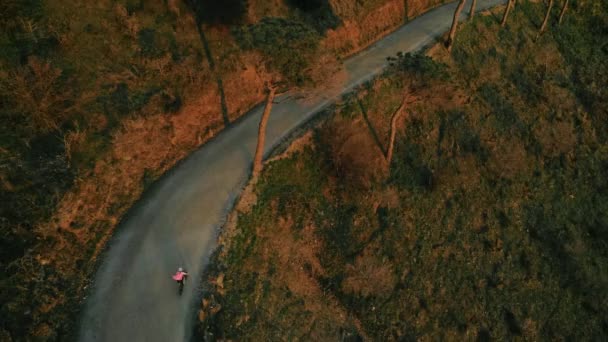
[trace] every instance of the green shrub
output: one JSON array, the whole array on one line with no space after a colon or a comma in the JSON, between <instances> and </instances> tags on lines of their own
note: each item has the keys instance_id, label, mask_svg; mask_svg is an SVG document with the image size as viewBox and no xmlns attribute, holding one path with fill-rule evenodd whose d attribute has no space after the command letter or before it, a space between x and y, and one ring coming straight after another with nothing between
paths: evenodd
<instances>
[{"instance_id":1,"label":"green shrub","mask_svg":"<svg viewBox=\"0 0 608 342\"><path fill-rule=\"evenodd\" d=\"M433 173L429 166L424 162L422 148L418 145L411 143L400 142L396 149L395 160L391 169L391 181L399 186L409 190L422 190L429 191L433 189L434 182Z\"/></svg>"},{"instance_id":2,"label":"green shrub","mask_svg":"<svg viewBox=\"0 0 608 342\"><path fill-rule=\"evenodd\" d=\"M499 89L496 85L488 83L483 83L477 90L477 92L481 97L490 107L492 111L492 116L499 132L503 134L517 133L521 134L523 129L525 128L518 115L510 102L502 96Z\"/></svg>"},{"instance_id":3,"label":"green shrub","mask_svg":"<svg viewBox=\"0 0 608 342\"><path fill-rule=\"evenodd\" d=\"M427 79L432 79L447 80L449 76L446 65L436 61L429 57L421 53L408 53L404 54L399 52L396 57L388 57L387 59L391 67L387 73L392 73L396 72L400 75L406 74L411 75L420 80Z\"/></svg>"},{"instance_id":4,"label":"green shrub","mask_svg":"<svg viewBox=\"0 0 608 342\"><path fill-rule=\"evenodd\" d=\"M141 50L142 56L150 58L156 58L161 56L162 52L157 46L157 37L156 30L152 28L146 28L138 31L138 42Z\"/></svg>"},{"instance_id":5,"label":"green shrub","mask_svg":"<svg viewBox=\"0 0 608 342\"><path fill-rule=\"evenodd\" d=\"M469 153L477 156L480 161L485 162L489 156L489 151L483 146L478 133L473 128L468 121L465 113L461 111L452 111L448 112L442 112L438 113L439 120L438 155L440 156L444 151L444 146L452 156L456 156ZM447 143L442 144L445 140Z\"/></svg>"},{"instance_id":6,"label":"green shrub","mask_svg":"<svg viewBox=\"0 0 608 342\"><path fill-rule=\"evenodd\" d=\"M512 68L512 71L509 75L509 79L529 105L536 106L543 96L542 89L544 77L544 73L540 72L532 72L523 65L519 65Z\"/></svg>"},{"instance_id":7,"label":"green shrub","mask_svg":"<svg viewBox=\"0 0 608 342\"><path fill-rule=\"evenodd\" d=\"M19 160L15 159L6 160L9 164L7 168L6 179L9 183L14 185L14 189L10 191L0 191L0 200L3 204L0 210L0 215L3 231L2 236L8 239L16 239L24 244L30 241L27 237L33 232L34 226L40 218L48 217L54 209L58 199L56 195L62 193L72 185L74 178L74 173L66 159L63 142L54 132L34 140L30 144L30 148ZM14 258L21 257L20 253L24 253L26 249L18 249L13 245L9 256ZM12 237L6 231L13 231L17 234Z\"/></svg>"},{"instance_id":8,"label":"green shrub","mask_svg":"<svg viewBox=\"0 0 608 342\"><path fill-rule=\"evenodd\" d=\"M0 60L6 62L12 66L22 65L27 63L27 58L32 55L47 56L58 46L58 41L54 35L49 32L42 21L44 13L44 5L42 0L29 0L19 1L9 0L0 2ZM23 29L31 24L32 30L28 32Z\"/></svg>"},{"instance_id":9,"label":"green shrub","mask_svg":"<svg viewBox=\"0 0 608 342\"><path fill-rule=\"evenodd\" d=\"M144 8L144 0L126 0L126 5L125 5L128 15L132 15L139 11L142 11Z\"/></svg>"},{"instance_id":10,"label":"green shrub","mask_svg":"<svg viewBox=\"0 0 608 342\"><path fill-rule=\"evenodd\" d=\"M565 16L564 22L558 27L551 31L560 51L572 69L571 80L574 86L574 91L580 102L590 113L596 127L598 135L602 141L608 141L608 121L604 119L608 105L608 87L604 86L608 83L608 42L608 18L606 14L608 10L608 4L604 1L586 3L578 1L573 3Z\"/></svg>"}]
</instances>

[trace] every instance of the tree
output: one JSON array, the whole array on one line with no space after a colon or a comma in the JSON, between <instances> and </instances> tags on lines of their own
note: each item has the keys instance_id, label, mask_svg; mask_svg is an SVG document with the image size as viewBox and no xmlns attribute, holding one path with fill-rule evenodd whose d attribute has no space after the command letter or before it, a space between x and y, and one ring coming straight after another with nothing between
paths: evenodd
<instances>
[{"instance_id":1,"label":"tree","mask_svg":"<svg viewBox=\"0 0 608 342\"><path fill-rule=\"evenodd\" d=\"M312 28L302 22L281 18L266 18L255 24L244 27L234 34L243 49L255 49L262 53L265 59L264 68L274 75L271 79L266 81L267 95L264 110L259 124L257 145L253 163L253 177L257 178L261 172L265 142L266 128L271 112L274 99L277 94L277 89L279 85L284 89L296 87L306 87L312 85L314 82L311 76L312 62L318 59L318 47L320 40L320 35Z\"/></svg>"},{"instance_id":2,"label":"tree","mask_svg":"<svg viewBox=\"0 0 608 342\"><path fill-rule=\"evenodd\" d=\"M339 17L334 12L329 0L283 0L287 5L297 10L295 14L311 26L316 28L318 32L323 33L327 30L337 28L341 22Z\"/></svg>"},{"instance_id":3,"label":"tree","mask_svg":"<svg viewBox=\"0 0 608 342\"><path fill-rule=\"evenodd\" d=\"M478 0L472 0L471 7L470 6L470 11L469 20L471 20L473 19L475 14L476 2Z\"/></svg>"},{"instance_id":4,"label":"tree","mask_svg":"<svg viewBox=\"0 0 608 342\"><path fill-rule=\"evenodd\" d=\"M549 0L549 2L545 16L543 22L539 31L539 35L543 33L545 31L548 20L550 16L550 12L551 12L554 2L554 0Z\"/></svg>"},{"instance_id":5,"label":"tree","mask_svg":"<svg viewBox=\"0 0 608 342\"><path fill-rule=\"evenodd\" d=\"M276 94L276 85L272 84L267 84L267 95L264 110L261 117L259 125L258 134L258 138L254 157L253 166L253 177L257 178L262 168L263 155L265 143L265 139L267 123L270 116L271 111L273 102Z\"/></svg>"},{"instance_id":6,"label":"tree","mask_svg":"<svg viewBox=\"0 0 608 342\"><path fill-rule=\"evenodd\" d=\"M321 37L318 32L301 21L282 18L264 18L258 23L241 28L234 33L237 41L244 50L258 50L265 58L265 66L267 70L279 73L283 82L300 87L311 83L310 73L311 63L316 55Z\"/></svg>"},{"instance_id":7,"label":"tree","mask_svg":"<svg viewBox=\"0 0 608 342\"><path fill-rule=\"evenodd\" d=\"M452 25L447 39L445 43L445 47L450 51L451 51L455 37L456 32L458 23L459 16L463 8L466 1L467 0L460 0L458 4L454 13Z\"/></svg>"},{"instance_id":8,"label":"tree","mask_svg":"<svg viewBox=\"0 0 608 342\"><path fill-rule=\"evenodd\" d=\"M389 142L386 155L387 165L390 167L393 155L395 138L396 136L397 124L399 119L405 110L406 103L410 96L406 95L403 98L402 102L396 111L393 113L391 121L390 134Z\"/></svg>"},{"instance_id":9,"label":"tree","mask_svg":"<svg viewBox=\"0 0 608 342\"><path fill-rule=\"evenodd\" d=\"M501 26L505 27L508 17L508 16L511 10L514 6L515 4L515 0L508 0L507 6L506 6L501 23Z\"/></svg>"},{"instance_id":10,"label":"tree","mask_svg":"<svg viewBox=\"0 0 608 342\"><path fill-rule=\"evenodd\" d=\"M389 140L385 156L389 168L392 160L398 122L408 105L418 101L427 101L432 99L433 95L424 96L419 93L418 89L428 88L432 80L442 81L443 82L448 81L447 67L445 64L439 63L424 54L398 53L396 57L390 57L388 58L391 69L397 77L403 80L408 80L404 90L404 95L401 103L397 110L392 114Z\"/></svg>"},{"instance_id":11,"label":"tree","mask_svg":"<svg viewBox=\"0 0 608 342\"><path fill-rule=\"evenodd\" d=\"M301 10L306 11L313 11L318 9L329 4L327 0L289 0L288 3L293 6Z\"/></svg>"},{"instance_id":12,"label":"tree","mask_svg":"<svg viewBox=\"0 0 608 342\"><path fill-rule=\"evenodd\" d=\"M559 16L558 25L562 23L563 18L568 6L568 0L564 0L564 3Z\"/></svg>"},{"instance_id":13,"label":"tree","mask_svg":"<svg viewBox=\"0 0 608 342\"><path fill-rule=\"evenodd\" d=\"M26 65L15 69L9 73L0 71L0 117L3 121L3 126L0 133L16 134L21 138L13 140L27 142L39 136L58 131L63 124L76 113L82 103L73 99L74 95L70 88L70 83L64 76L62 70L54 67L50 62L36 57L29 57Z\"/></svg>"}]
</instances>

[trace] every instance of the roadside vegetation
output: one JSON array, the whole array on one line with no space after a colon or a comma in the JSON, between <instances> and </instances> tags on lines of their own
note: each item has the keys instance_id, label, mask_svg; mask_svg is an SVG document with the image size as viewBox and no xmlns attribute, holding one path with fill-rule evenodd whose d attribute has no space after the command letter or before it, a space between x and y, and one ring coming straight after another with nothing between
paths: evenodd
<instances>
[{"instance_id":1,"label":"roadside vegetation","mask_svg":"<svg viewBox=\"0 0 608 342\"><path fill-rule=\"evenodd\" d=\"M160 175L265 98L265 82L276 77L288 79L298 86L328 74L313 69L331 63L338 68L340 59L368 45L405 21L442 2L438 0L378 0L362 2L351 0L288 1L236 0L176 0L158 1L123 0L81 1L33 0L21 1L0 1L0 203L0 340L21 339L66 340L73 334L78 309L100 253L126 211ZM260 36L269 33L299 37L288 47L268 46ZM295 67L312 69L307 80L298 78ZM295 53L299 52L297 65L285 62ZM309 64L320 57L325 63Z\"/></svg>"},{"instance_id":2,"label":"roadside vegetation","mask_svg":"<svg viewBox=\"0 0 608 342\"><path fill-rule=\"evenodd\" d=\"M441 42L427 51L427 55L399 55L392 59L392 68L347 97L285 153L266 163L257 182L246 190L223 236L203 287L207 289L200 307L199 337L259 340L296 339L325 340L353 339L391 340L414 339L481 340L604 340L608 334L608 88L608 6L606 2L572 1L560 21L561 4L553 6L544 32L539 34L548 7L542 2L517 1L503 27L504 8L477 15L459 28L449 53ZM387 164L386 152L390 142L391 120L406 96L410 97L398 121L393 160Z\"/></svg>"}]
</instances>

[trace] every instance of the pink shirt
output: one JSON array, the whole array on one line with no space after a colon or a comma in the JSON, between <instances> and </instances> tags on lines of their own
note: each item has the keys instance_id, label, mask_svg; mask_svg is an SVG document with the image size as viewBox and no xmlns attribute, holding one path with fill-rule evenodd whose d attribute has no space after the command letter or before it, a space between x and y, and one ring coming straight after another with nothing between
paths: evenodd
<instances>
[{"instance_id":1,"label":"pink shirt","mask_svg":"<svg viewBox=\"0 0 608 342\"><path fill-rule=\"evenodd\" d=\"M172 277L174 280L179 281L183 279L187 274L188 273L184 272L179 271L174 275Z\"/></svg>"}]
</instances>

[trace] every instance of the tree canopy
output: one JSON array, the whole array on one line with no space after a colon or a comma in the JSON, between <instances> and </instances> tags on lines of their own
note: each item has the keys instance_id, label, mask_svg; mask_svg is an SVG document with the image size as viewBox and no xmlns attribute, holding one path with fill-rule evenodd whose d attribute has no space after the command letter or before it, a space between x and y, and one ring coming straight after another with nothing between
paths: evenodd
<instances>
[{"instance_id":1,"label":"tree canopy","mask_svg":"<svg viewBox=\"0 0 608 342\"><path fill-rule=\"evenodd\" d=\"M247 11L248 5L248 0L224 0L220 1L214 0L189 0L190 5L194 11L198 21L201 22L212 25L228 25L241 23Z\"/></svg>"},{"instance_id":2,"label":"tree canopy","mask_svg":"<svg viewBox=\"0 0 608 342\"><path fill-rule=\"evenodd\" d=\"M297 86L301 86L312 81L308 75L313 57L316 55L321 37L317 31L302 22L283 18L266 18L255 24L246 26L235 30L235 36L243 49L254 49L259 51L267 57L266 67L270 70L278 72L283 76L283 81Z\"/></svg>"},{"instance_id":3,"label":"tree canopy","mask_svg":"<svg viewBox=\"0 0 608 342\"><path fill-rule=\"evenodd\" d=\"M328 1L326 0L287 0L290 5L295 7L304 11L309 11L316 10L325 5L327 5Z\"/></svg>"}]
</instances>

